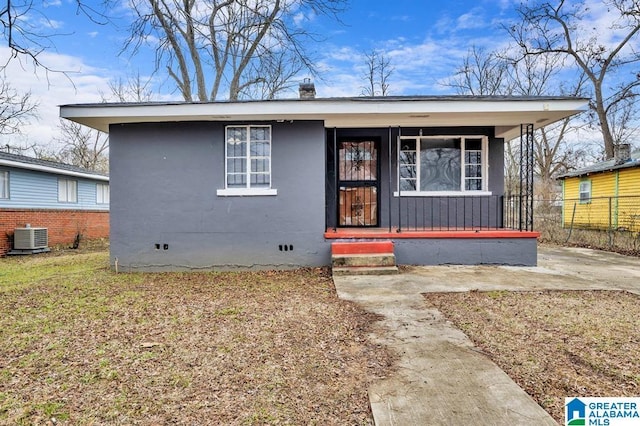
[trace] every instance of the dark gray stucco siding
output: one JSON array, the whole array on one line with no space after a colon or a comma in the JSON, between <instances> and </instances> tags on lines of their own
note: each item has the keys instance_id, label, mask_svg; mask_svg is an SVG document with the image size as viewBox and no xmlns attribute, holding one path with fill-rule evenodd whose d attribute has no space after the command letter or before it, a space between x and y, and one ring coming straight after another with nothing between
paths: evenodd
<instances>
[{"instance_id":1,"label":"dark gray stucco siding","mask_svg":"<svg viewBox=\"0 0 640 426\"><path fill-rule=\"evenodd\" d=\"M505 171L504 166L504 145L505 143L503 138L496 138L490 137L489 142L489 164L488 175L489 191L496 195L504 195L504 175Z\"/></svg>"},{"instance_id":2,"label":"dark gray stucco siding","mask_svg":"<svg viewBox=\"0 0 640 426\"><path fill-rule=\"evenodd\" d=\"M484 238L474 239L452 238L440 238L436 239L394 239L394 250L398 264L415 265L443 265L448 264L461 265L492 264L518 266L537 266L537 238Z\"/></svg>"},{"instance_id":3,"label":"dark gray stucco siding","mask_svg":"<svg viewBox=\"0 0 640 426\"><path fill-rule=\"evenodd\" d=\"M272 187L278 190L277 196L225 197L216 195L216 190L224 188L224 123L191 122L187 123L152 123L115 125L110 128L111 196L111 262L126 270L174 270L187 269L282 268L301 266L329 265L329 246L323 237L325 204L324 184L325 168L325 144L323 122L265 123L228 123L233 124L272 124Z\"/></svg>"}]
</instances>

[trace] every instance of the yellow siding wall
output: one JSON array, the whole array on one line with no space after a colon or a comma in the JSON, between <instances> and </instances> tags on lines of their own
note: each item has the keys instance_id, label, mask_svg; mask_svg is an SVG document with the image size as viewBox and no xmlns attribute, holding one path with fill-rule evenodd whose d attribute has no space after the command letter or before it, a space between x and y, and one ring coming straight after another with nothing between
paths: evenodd
<instances>
[{"instance_id":1,"label":"yellow siding wall","mask_svg":"<svg viewBox=\"0 0 640 426\"><path fill-rule=\"evenodd\" d=\"M618 227L634 231L640 231L640 167L619 170L618 194L620 197L618 203Z\"/></svg>"},{"instance_id":2,"label":"yellow siding wall","mask_svg":"<svg viewBox=\"0 0 640 426\"><path fill-rule=\"evenodd\" d=\"M636 195L640 196L640 166L635 168L623 169L619 171L619 194L617 195L623 196Z\"/></svg>"},{"instance_id":3,"label":"yellow siding wall","mask_svg":"<svg viewBox=\"0 0 640 426\"><path fill-rule=\"evenodd\" d=\"M565 226L570 225L572 220L574 226L604 229L609 228L610 216L610 197L615 196L616 183L615 174L610 172L591 175L585 178L581 177L569 178L565 179L564 210ZM591 202L587 203L580 203L579 198L579 183L587 180L591 182Z\"/></svg>"}]
</instances>

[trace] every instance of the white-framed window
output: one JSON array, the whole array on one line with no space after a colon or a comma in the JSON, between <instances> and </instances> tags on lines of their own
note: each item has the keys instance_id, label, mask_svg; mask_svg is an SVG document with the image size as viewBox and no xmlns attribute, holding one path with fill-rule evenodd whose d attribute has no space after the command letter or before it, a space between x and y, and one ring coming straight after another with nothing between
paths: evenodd
<instances>
[{"instance_id":1,"label":"white-framed window","mask_svg":"<svg viewBox=\"0 0 640 426\"><path fill-rule=\"evenodd\" d=\"M413 136L399 138L399 190L401 195L431 195L488 194L488 138L484 136Z\"/></svg>"},{"instance_id":2,"label":"white-framed window","mask_svg":"<svg viewBox=\"0 0 640 426\"><path fill-rule=\"evenodd\" d=\"M586 204L591 203L591 181L589 180L584 180L579 183L579 202L582 204Z\"/></svg>"},{"instance_id":3,"label":"white-framed window","mask_svg":"<svg viewBox=\"0 0 640 426\"><path fill-rule=\"evenodd\" d=\"M64 203L77 203L77 182L76 180L60 178L58 181L58 201Z\"/></svg>"},{"instance_id":4,"label":"white-framed window","mask_svg":"<svg viewBox=\"0 0 640 426\"><path fill-rule=\"evenodd\" d=\"M8 199L10 198L9 191L9 171L4 171L0 170L0 199Z\"/></svg>"},{"instance_id":5,"label":"white-framed window","mask_svg":"<svg viewBox=\"0 0 640 426\"><path fill-rule=\"evenodd\" d=\"M276 190L271 188L271 141L272 129L270 125L231 125L225 127L225 189L216 191L218 195L226 196L233 195L277 195Z\"/></svg>"},{"instance_id":6,"label":"white-framed window","mask_svg":"<svg viewBox=\"0 0 640 426\"><path fill-rule=\"evenodd\" d=\"M99 204L109 204L109 199L110 195L109 190L109 185L107 184L100 183L96 184L96 203Z\"/></svg>"}]
</instances>

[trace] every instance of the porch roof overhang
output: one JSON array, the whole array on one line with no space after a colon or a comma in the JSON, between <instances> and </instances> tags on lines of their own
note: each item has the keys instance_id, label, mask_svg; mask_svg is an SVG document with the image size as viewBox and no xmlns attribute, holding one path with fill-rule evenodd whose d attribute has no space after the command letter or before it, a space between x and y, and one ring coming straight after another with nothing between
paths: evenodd
<instances>
[{"instance_id":1,"label":"porch roof overhang","mask_svg":"<svg viewBox=\"0 0 640 426\"><path fill-rule=\"evenodd\" d=\"M251 101L117 103L77 104L60 106L60 117L106 132L112 124L152 122L217 121L225 122L244 121L274 121L321 120L327 128L399 127L427 127L488 126L496 128L496 136L509 140L520 136L520 124L533 124L536 129L587 110L588 100L584 98L566 97L426 96L329 98Z\"/></svg>"}]
</instances>

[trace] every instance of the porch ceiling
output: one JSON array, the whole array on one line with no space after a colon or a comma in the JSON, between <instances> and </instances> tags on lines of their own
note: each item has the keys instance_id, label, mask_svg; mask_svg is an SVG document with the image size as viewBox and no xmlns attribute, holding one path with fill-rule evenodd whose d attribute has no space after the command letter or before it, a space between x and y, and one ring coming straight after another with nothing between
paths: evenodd
<instances>
[{"instance_id":1,"label":"porch ceiling","mask_svg":"<svg viewBox=\"0 0 640 426\"><path fill-rule=\"evenodd\" d=\"M60 107L60 116L96 129L107 132L111 124L146 122L209 121L273 121L322 120L327 128L390 127L481 126L496 126L496 136L510 140L520 135L520 124L530 123L539 128L586 110L588 100L583 98L547 97L487 97L449 96L445 97L328 98L324 99L189 103L184 102L91 104L64 105Z\"/></svg>"}]
</instances>

